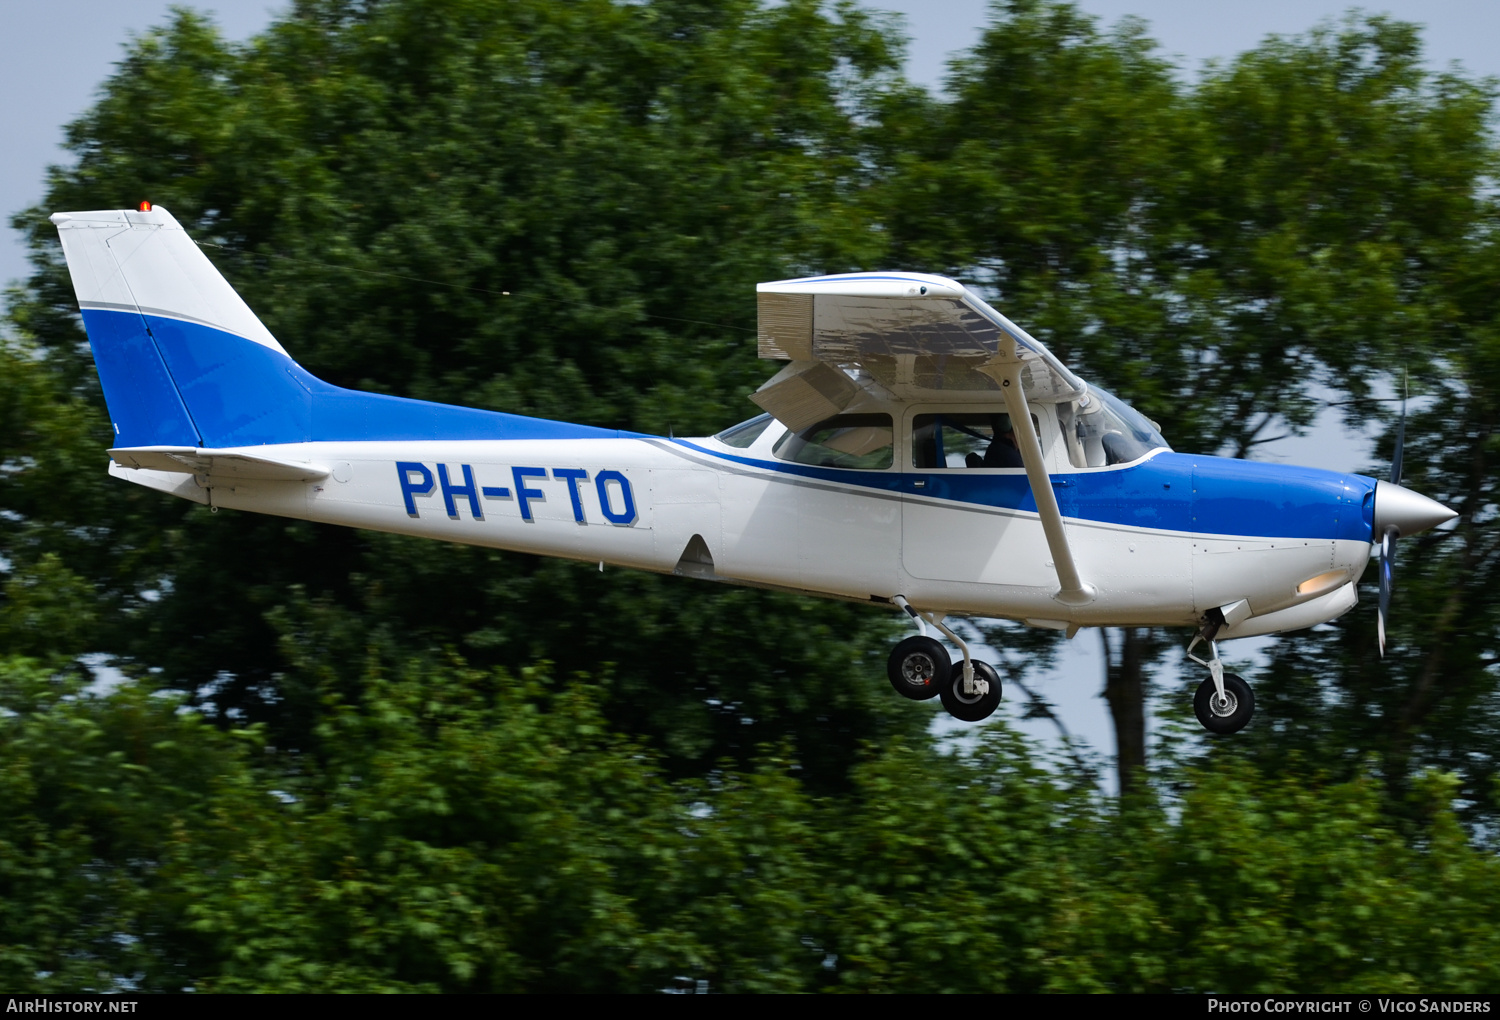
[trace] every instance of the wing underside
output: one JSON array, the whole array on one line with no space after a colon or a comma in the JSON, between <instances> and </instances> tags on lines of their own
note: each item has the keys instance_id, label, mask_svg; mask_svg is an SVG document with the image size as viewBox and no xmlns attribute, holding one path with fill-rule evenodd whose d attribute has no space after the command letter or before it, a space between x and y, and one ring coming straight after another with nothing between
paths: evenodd
<instances>
[{"instance_id":1,"label":"wing underside","mask_svg":"<svg viewBox=\"0 0 1500 1020\"><path fill-rule=\"evenodd\" d=\"M982 368L998 358L1019 360L1028 401L1054 402L1078 399L1088 387L1041 344L961 284L941 277L914 274L852 274L763 284L758 287L758 344L761 357L798 363L815 362L865 373L890 391L955 390L996 390L998 382Z\"/></svg>"}]
</instances>

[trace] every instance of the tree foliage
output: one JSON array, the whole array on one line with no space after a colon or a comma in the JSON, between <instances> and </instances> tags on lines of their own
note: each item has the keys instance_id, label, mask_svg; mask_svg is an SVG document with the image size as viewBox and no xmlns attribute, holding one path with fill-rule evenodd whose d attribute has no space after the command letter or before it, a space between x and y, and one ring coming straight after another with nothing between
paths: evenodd
<instances>
[{"instance_id":1,"label":"tree foliage","mask_svg":"<svg viewBox=\"0 0 1500 1020\"><path fill-rule=\"evenodd\" d=\"M225 44L207 23L187 13L133 47L93 108L69 129L76 165L54 172L46 209L120 207L145 196L173 210L265 320L315 375L352 387L649 432L713 432L753 410L744 397L766 374L753 357L753 282L815 267L848 268L876 251L875 232L838 211L866 173L860 112L894 75L895 42L865 13L811 3L492 3L473 0L370 4L307 0L243 48ZM106 429L64 265L40 209L15 221L32 235L40 270L10 316L25 344L9 365L47 405L69 408L66 452L18 405L14 459L37 458L36 468L8 478L5 555L24 570L60 542L85 576L101 577L97 651L113 654L224 712L270 723L283 740L307 740L309 705L277 679L287 666L268 615L300 589L340 607L356 648L380 632L400 635L409 648L459 647L478 664L554 662L562 674L608 672L614 721L657 738L687 771L787 736L827 782L838 783L858 740L915 731L923 720L896 711L880 686L849 678L880 675L867 653L887 639L888 616L753 591L706 598L698 584L598 573L569 564L234 514L210 515L145 494L121 496L100 469ZM81 497L59 500L59 480Z\"/></svg>"},{"instance_id":2,"label":"tree foliage","mask_svg":"<svg viewBox=\"0 0 1500 1020\"><path fill-rule=\"evenodd\" d=\"M1500 380L1491 84L1426 70L1413 26L1357 17L1262 45L1189 81L1162 59L1141 22L1105 29L1066 2L1006 0L938 97L903 81L896 27L850 4L745 0L300 0L263 35L236 47L187 11L135 43L68 138L75 161L53 170L44 203L13 221L31 237L37 273L9 298L0 383L0 972L12 987L57 990L1473 991L1494 985L1496 863L1486 847L1500 804L1495 471ZM1247 456L1338 400L1352 425L1393 424L1392 379L1411 376L1405 480L1463 513L1457 528L1403 541L1391 654L1378 661L1368 611L1273 645L1253 727L1231 741L1179 741L1152 769L1146 759L1145 698L1168 636L1136 628L1105 639L1126 797L1101 799L1086 760L1049 760L999 724L948 748L879 679L893 624L865 608L205 509L107 478L108 421L47 211L134 205L142 196L169 207L309 370L339 385L649 432L709 433L749 413L744 397L768 372L753 356L754 282L882 265L950 273L982 289L1064 358L1159 421L1179 449ZM996 624L1009 690L1054 653L1051 636Z\"/></svg>"},{"instance_id":3,"label":"tree foliage","mask_svg":"<svg viewBox=\"0 0 1500 1020\"><path fill-rule=\"evenodd\" d=\"M1460 294L1481 294L1458 280L1478 280L1495 214L1489 182L1494 168L1491 84L1425 69L1416 27L1378 17L1348 19L1295 38L1274 38L1184 85L1157 53L1142 24L1126 20L1109 33L1068 4L1017 0L999 4L980 44L953 67L950 102L927 100L932 128L884 134L888 175L875 188L898 262L950 273L991 288L1002 307L1093 381L1115 389L1156 421L1178 449L1246 457L1266 442L1305 431L1331 399L1344 404L1347 422L1360 429L1395 417L1371 398L1373 383L1400 377L1454 380L1445 402L1477 383L1466 364L1474 341ZM1145 767L1146 670L1177 639L1128 628L1109 643L1106 691L1114 715L1123 786ZM1437 498L1463 487L1419 472L1407 478ZM1454 707L1494 688L1494 677L1482 674ZM1453 436L1436 418L1426 434ZM1361 651L1374 646L1361 629Z\"/></svg>"},{"instance_id":4,"label":"tree foliage","mask_svg":"<svg viewBox=\"0 0 1500 1020\"><path fill-rule=\"evenodd\" d=\"M1471 845L1451 808L1452 780L1432 774L1416 786L1421 828L1409 834L1384 817L1378 781L1265 778L1246 765L1202 772L1171 810L1114 807L1039 761L1022 740L998 726L956 756L921 740L868 749L845 796L815 796L786 751L768 747L747 767L725 764L700 778L672 779L656 751L611 729L586 682L560 686L543 670L518 677L439 660L392 661L371 650L357 701L330 675L308 670L323 705L318 760L274 748L263 727L221 729L143 683L92 692L19 658L0 666L0 913L0 973L10 987L42 990L357 991L806 991L1482 991L1496 980L1499 862Z\"/></svg>"}]
</instances>

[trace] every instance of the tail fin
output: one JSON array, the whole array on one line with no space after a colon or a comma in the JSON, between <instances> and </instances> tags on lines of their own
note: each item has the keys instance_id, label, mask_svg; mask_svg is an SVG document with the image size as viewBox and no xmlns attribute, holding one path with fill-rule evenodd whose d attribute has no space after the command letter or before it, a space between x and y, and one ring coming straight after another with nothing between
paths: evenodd
<instances>
[{"instance_id":1,"label":"tail fin","mask_svg":"<svg viewBox=\"0 0 1500 1020\"><path fill-rule=\"evenodd\" d=\"M291 358L165 208L148 211L95 211L54 214L113 423L117 447L164 446L232 446L305 439L309 394L285 371ZM238 409L224 406L230 396L242 397ZM281 421L264 421L268 410Z\"/></svg>"},{"instance_id":2,"label":"tail fin","mask_svg":"<svg viewBox=\"0 0 1500 1020\"><path fill-rule=\"evenodd\" d=\"M166 447L225 448L318 441L469 439L590 438L621 435L615 431L538 420L513 415L346 390L315 378L291 358L165 208L147 211L116 210L54 214L50 219L57 225L116 434L115 448Z\"/></svg>"}]
</instances>

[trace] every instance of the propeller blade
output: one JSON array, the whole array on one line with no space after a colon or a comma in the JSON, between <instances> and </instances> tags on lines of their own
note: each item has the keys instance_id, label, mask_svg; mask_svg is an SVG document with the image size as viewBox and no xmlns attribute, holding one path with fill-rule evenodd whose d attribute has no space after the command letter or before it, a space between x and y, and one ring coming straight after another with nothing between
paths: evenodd
<instances>
[{"instance_id":1,"label":"propeller blade","mask_svg":"<svg viewBox=\"0 0 1500 1020\"><path fill-rule=\"evenodd\" d=\"M1407 397L1404 391L1401 414L1398 425L1398 430L1394 450L1390 476L1392 484L1400 484L1402 473L1404 437Z\"/></svg>"},{"instance_id":2,"label":"propeller blade","mask_svg":"<svg viewBox=\"0 0 1500 1020\"><path fill-rule=\"evenodd\" d=\"M1379 597L1377 621L1378 639L1380 654L1383 658L1386 641L1386 624L1394 581L1394 553L1395 541L1399 534L1398 529L1392 526L1384 529L1381 539L1381 553L1379 569Z\"/></svg>"},{"instance_id":3,"label":"propeller blade","mask_svg":"<svg viewBox=\"0 0 1500 1020\"><path fill-rule=\"evenodd\" d=\"M1390 600L1394 584L1394 546L1402 530L1392 524L1387 524L1381 531L1381 551L1379 571L1379 599L1377 619L1377 630L1379 653L1383 658L1386 642L1386 634ZM1402 406L1394 448L1390 472L1390 485L1399 487L1402 476L1404 448L1404 437L1407 402L1407 384L1403 377L1403 391Z\"/></svg>"}]
</instances>

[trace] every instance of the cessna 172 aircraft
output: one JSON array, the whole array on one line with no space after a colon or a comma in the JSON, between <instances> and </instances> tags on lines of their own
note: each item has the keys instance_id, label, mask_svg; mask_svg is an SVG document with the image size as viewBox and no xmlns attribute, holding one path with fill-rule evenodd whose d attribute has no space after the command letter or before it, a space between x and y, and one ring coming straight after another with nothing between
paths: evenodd
<instances>
[{"instance_id":1,"label":"cessna 172 aircraft","mask_svg":"<svg viewBox=\"0 0 1500 1020\"><path fill-rule=\"evenodd\" d=\"M944 621L953 616L1005 617L1073 634L1084 626L1194 626L1188 654L1210 671L1194 699L1199 721L1218 734L1240 730L1254 711L1250 686L1222 669L1216 641L1310 627L1349 611L1374 543L1383 549L1380 609L1382 651L1394 540L1451 520L1453 511L1399 485L1400 442L1391 482L1318 470L1172 452L1152 422L1067 369L1042 345L957 281L900 272L846 274L759 285L759 353L788 363L751 397L766 413L709 438L665 438L352 391L321 382L293 360L164 208L54 214L114 427L111 475L208 505L892 606L909 614L920 632L896 646L887 672L898 693L916 700L937 696L954 717L977 722L1000 704L1001 680ZM956 664L928 625L961 650Z\"/></svg>"}]
</instances>

